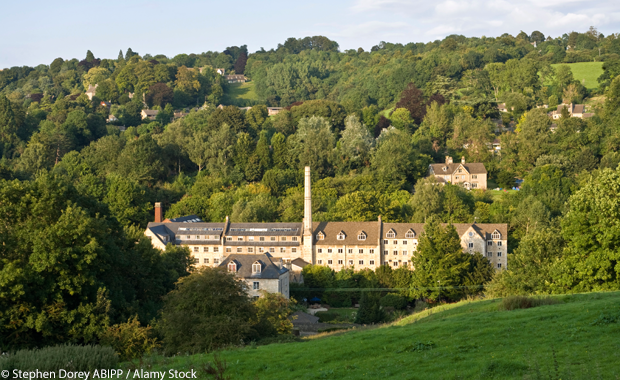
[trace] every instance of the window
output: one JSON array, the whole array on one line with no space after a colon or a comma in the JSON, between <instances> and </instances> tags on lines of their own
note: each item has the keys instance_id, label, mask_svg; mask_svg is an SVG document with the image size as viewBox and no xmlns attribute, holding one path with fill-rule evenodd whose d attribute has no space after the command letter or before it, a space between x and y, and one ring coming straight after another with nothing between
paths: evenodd
<instances>
[{"instance_id":1,"label":"window","mask_svg":"<svg viewBox=\"0 0 620 380\"><path fill-rule=\"evenodd\" d=\"M488 246L492 246L493 244L493 242L492 241L488 241L487 244Z\"/></svg>"},{"instance_id":2,"label":"window","mask_svg":"<svg viewBox=\"0 0 620 380\"><path fill-rule=\"evenodd\" d=\"M232 241L232 237L227 237L226 240L228 241Z\"/></svg>"},{"instance_id":3,"label":"window","mask_svg":"<svg viewBox=\"0 0 620 380\"><path fill-rule=\"evenodd\" d=\"M261 273L262 266L260 262L255 262L252 266L252 272L256 274Z\"/></svg>"},{"instance_id":4,"label":"window","mask_svg":"<svg viewBox=\"0 0 620 380\"><path fill-rule=\"evenodd\" d=\"M259 241L262 241L260 242L265 241L265 237L261 237L263 236L259 237Z\"/></svg>"},{"instance_id":5,"label":"window","mask_svg":"<svg viewBox=\"0 0 620 380\"><path fill-rule=\"evenodd\" d=\"M253 290L259 290L259 282L255 281L254 283L253 281Z\"/></svg>"},{"instance_id":6,"label":"window","mask_svg":"<svg viewBox=\"0 0 620 380\"><path fill-rule=\"evenodd\" d=\"M239 246L236 250L237 253L242 253L242 248L240 247Z\"/></svg>"},{"instance_id":7,"label":"window","mask_svg":"<svg viewBox=\"0 0 620 380\"><path fill-rule=\"evenodd\" d=\"M360 265L364 265L364 260L359 260L358 263Z\"/></svg>"},{"instance_id":8,"label":"window","mask_svg":"<svg viewBox=\"0 0 620 380\"><path fill-rule=\"evenodd\" d=\"M388 256L387 255L389 254L387 250L384 250L384 255Z\"/></svg>"},{"instance_id":9,"label":"window","mask_svg":"<svg viewBox=\"0 0 620 380\"><path fill-rule=\"evenodd\" d=\"M332 253L332 249L330 248L328 248L328 252L326 253Z\"/></svg>"},{"instance_id":10,"label":"window","mask_svg":"<svg viewBox=\"0 0 620 380\"><path fill-rule=\"evenodd\" d=\"M254 248L252 247L248 247L248 253L254 253Z\"/></svg>"},{"instance_id":11,"label":"window","mask_svg":"<svg viewBox=\"0 0 620 380\"><path fill-rule=\"evenodd\" d=\"M324 240L325 236L322 232L320 232L316 235L316 239L319 240Z\"/></svg>"},{"instance_id":12,"label":"window","mask_svg":"<svg viewBox=\"0 0 620 380\"><path fill-rule=\"evenodd\" d=\"M259 253L263 253L264 252L264 248L263 247L259 247L258 250Z\"/></svg>"},{"instance_id":13,"label":"window","mask_svg":"<svg viewBox=\"0 0 620 380\"><path fill-rule=\"evenodd\" d=\"M235 262L230 262L228 265L228 271L231 272L236 273L237 271L237 267Z\"/></svg>"},{"instance_id":14,"label":"window","mask_svg":"<svg viewBox=\"0 0 620 380\"><path fill-rule=\"evenodd\" d=\"M191 238L190 234L189 236L188 234L186 237L187 240L190 240Z\"/></svg>"},{"instance_id":15,"label":"window","mask_svg":"<svg viewBox=\"0 0 620 380\"><path fill-rule=\"evenodd\" d=\"M318 262L318 264L322 264L323 260L319 259Z\"/></svg>"},{"instance_id":16,"label":"window","mask_svg":"<svg viewBox=\"0 0 620 380\"><path fill-rule=\"evenodd\" d=\"M359 249L358 252L359 254L363 254L364 252L364 250L363 249Z\"/></svg>"},{"instance_id":17,"label":"window","mask_svg":"<svg viewBox=\"0 0 620 380\"><path fill-rule=\"evenodd\" d=\"M219 264L219 259L215 258L213 261L214 264Z\"/></svg>"},{"instance_id":18,"label":"window","mask_svg":"<svg viewBox=\"0 0 620 380\"><path fill-rule=\"evenodd\" d=\"M415 238L415 232L411 229L407 232L405 237L409 239Z\"/></svg>"},{"instance_id":19,"label":"window","mask_svg":"<svg viewBox=\"0 0 620 380\"><path fill-rule=\"evenodd\" d=\"M291 253L296 253L297 252L297 248L291 248Z\"/></svg>"},{"instance_id":20,"label":"window","mask_svg":"<svg viewBox=\"0 0 620 380\"><path fill-rule=\"evenodd\" d=\"M237 237L237 241L243 241L243 237Z\"/></svg>"},{"instance_id":21,"label":"window","mask_svg":"<svg viewBox=\"0 0 620 380\"><path fill-rule=\"evenodd\" d=\"M296 241L299 239L296 237L292 237L292 241Z\"/></svg>"},{"instance_id":22,"label":"window","mask_svg":"<svg viewBox=\"0 0 620 380\"><path fill-rule=\"evenodd\" d=\"M394 261L393 264L394 267L397 267L398 266L398 262L396 261Z\"/></svg>"},{"instance_id":23,"label":"window","mask_svg":"<svg viewBox=\"0 0 620 380\"><path fill-rule=\"evenodd\" d=\"M218 253L219 251L219 247L214 247L213 250L214 253Z\"/></svg>"},{"instance_id":24,"label":"window","mask_svg":"<svg viewBox=\"0 0 620 380\"><path fill-rule=\"evenodd\" d=\"M405 256L409 255L408 254L408 252L406 251L402 251L402 255Z\"/></svg>"},{"instance_id":25,"label":"window","mask_svg":"<svg viewBox=\"0 0 620 380\"><path fill-rule=\"evenodd\" d=\"M369 252L370 254L374 254L374 249L370 249Z\"/></svg>"},{"instance_id":26,"label":"window","mask_svg":"<svg viewBox=\"0 0 620 380\"><path fill-rule=\"evenodd\" d=\"M398 241L396 240L394 240L393 243L394 245L398 245Z\"/></svg>"},{"instance_id":27,"label":"window","mask_svg":"<svg viewBox=\"0 0 620 380\"><path fill-rule=\"evenodd\" d=\"M501 268L502 266L501 265L503 264L499 263L497 264L497 268Z\"/></svg>"},{"instance_id":28,"label":"window","mask_svg":"<svg viewBox=\"0 0 620 380\"><path fill-rule=\"evenodd\" d=\"M472 175L471 178L473 179L477 179L477 175Z\"/></svg>"},{"instance_id":29,"label":"window","mask_svg":"<svg viewBox=\"0 0 620 380\"><path fill-rule=\"evenodd\" d=\"M360 232L360 234L358 234L358 240L362 240L362 241L366 240L367 234L366 236L365 232Z\"/></svg>"},{"instance_id":30,"label":"window","mask_svg":"<svg viewBox=\"0 0 620 380\"><path fill-rule=\"evenodd\" d=\"M391 230L387 232L386 237L388 238L392 238L396 237L396 235L394 231L395 230Z\"/></svg>"},{"instance_id":31,"label":"window","mask_svg":"<svg viewBox=\"0 0 620 380\"><path fill-rule=\"evenodd\" d=\"M473 248L474 247L474 243L473 242L469 242L471 243L468 243L468 248Z\"/></svg>"},{"instance_id":32,"label":"window","mask_svg":"<svg viewBox=\"0 0 620 380\"><path fill-rule=\"evenodd\" d=\"M333 261L334 260L328 259L328 265L332 265Z\"/></svg>"},{"instance_id":33,"label":"window","mask_svg":"<svg viewBox=\"0 0 620 380\"><path fill-rule=\"evenodd\" d=\"M280 253L286 253L286 248L285 247L281 247L280 249Z\"/></svg>"},{"instance_id":34,"label":"window","mask_svg":"<svg viewBox=\"0 0 620 380\"><path fill-rule=\"evenodd\" d=\"M374 265L375 263L375 261L374 260L370 260L369 263L369 265Z\"/></svg>"},{"instance_id":35,"label":"window","mask_svg":"<svg viewBox=\"0 0 620 380\"><path fill-rule=\"evenodd\" d=\"M207 247L203 247L203 252L209 252L209 248Z\"/></svg>"},{"instance_id":36,"label":"window","mask_svg":"<svg viewBox=\"0 0 620 380\"><path fill-rule=\"evenodd\" d=\"M384 240L383 242L384 244L388 244L388 240Z\"/></svg>"},{"instance_id":37,"label":"window","mask_svg":"<svg viewBox=\"0 0 620 380\"><path fill-rule=\"evenodd\" d=\"M487 255L487 257L492 257L493 255L493 253L492 252L488 252Z\"/></svg>"},{"instance_id":38,"label":"window","mask_svg":"<svg viewBox=\"0 0 620 380\"><path fill-rule=\"evenodd\" d=\"M344 240L345 238L345 234L341 231L342 232L338 233L337 238L339 240Z\"/></svg>"},{"instance_id":39,"label":"window","mask_svg":"<svg viewBox=\"0 0 620 380\"><path fill-rule=\"evenodd\" d=\"M353 260L349 260L349 265L353 266L351 265L353 265Z\"/></svg>"},{"instance_id":40,"label":"window","mask_svg":"<svg viewBox=\"0 0 620 380\"><path fill-rule=\"evenodd\" d=\"M205 264L209 264L209 258L204 258L203 263Z\"/></svg>"},{"instance_id":41,"label":"window","mask_svg":"<svg viewBox=\"0 0 620 380\"><path fill-rule=\"evenodd\" d=\"M196 236L196 240L200 240L200 236Z\"/></svg>"},{"instance_id":42,"label":"window","mask_svg":"<svg viewBox=\"0 0 620 380\"><path fill-rule=\"evenodd\" d=\"M338 249L338 253L341 254L342 254L344 250L342 249Z\"/></svg>"},{"instance_id":43,"label":"window","mask_svg":"<svg viewBox=\"0 0 620 380\"><path fill-rule=\"evenodd\" d=\"M339 265L342 265L343 264L343 260L341 259L339 259L338 262Z\"/></svg>"},{"instance_id":44,"label":"window","mask_svg":"<svg viewBox=\"0 0 620 380\"><path fill-rule=\"evenodd\" d=\"M227 247L226 250L227 253L231 253L232 251L233 250L229 247Z\"/></svg>"},{"instance_id":45,"label":"window","mask_svg":"<svg viewBox=\"0 0 620 380\"><path fill-rule=\"evenodd\" d=\"M318 251L318 253L322 253L323 251L323 249L319 248Z\"/></svg>"},{"instance_id":46,"label":"window","mask_svg":"<svg viewBox=\"0 0 620 380\"><path fill-rule=\"evenodd\" d=\"M407 245L408 244L407 240L403 240L402 243L403 245Z\"/></svg>"},{"instance_id":47,"label":"window","mask_svg":"<svg viewBox=\"0 0 620 380\"><path fill-rule=\"evenodd\" d=\"M348 253L351 254L353 253L353 249L348 249Z\"/></svg>"},{"instance_id":48,"label":"window","mask_svg":"<svg viewBox=\"0 0 620 380\"><path fill-rule=\"evenodd\" d=\"M473 188L477 188L478 186L478 184L476 183L471 183L471 187Z\"/></svg>"},{"instance_id":49,"label":"window","mask_svg":"<svg viewBox=\"0 0 620 380\"><path fill-rule=\"evenodd\" d=\"M275 247L270 247L269 250L270 253L275 253Z\"/></svg>"},{"instance_id":50,"label":"window","mask_svg":"<svg viewBox=\"0 0 620 380\"><path fill-rule=\"evenodd\" d=\"M497 257L501 257L502 255L502 253L501 252L497 252Z\"/></svg>"},{"instance_id":51,"label":"window","mask_svg":"<svg viewBox=\"0 0 620 380\"><path fill-rule=\"evenodd\" d=\"M274 236L270 237L270 241L276 241L276 237L272 237Z\"/></svg>"},{"instance_id":52,"label":"window","mask_svg":"<svg viewBox=\"0 0 620 380\"><path fill-rule=\"evenodd\" d=\"M501 235L498 231L494 231L492 234L492 239L497 240L501 239Z\"/></svg>"},{"instance_id":53,"label":"window","mask_svg":"<svg viewBox=\"0 0 620 380\"><path fill-rule=\"evenodd\" d=\"M196 264L200 263L199 262L199 258L194 258L193 262Z\"/></svg>"},{"instance_id":54,"label":"window","mask_svg":"<svg viewBox=\"0 0 620 380\"><path fill-rule=\"evenodd\" d=\"M474 233L470 231L468 234L469 237L473 237L474 235Z\"/></svg>"},{"instance_id":55,"label":"window","mask_svg":"<svg viewBox=\"0 0 620 380\"><path fill-rule=\"evenodd\" d=\"M199 252L199 247L193 247L193 252Z\"/></svg>"},{"instance_id":56,"label":"window","mask_svg":"<svg viewBox=\"0 0 620 380\"><path fill-rule=\"evenodd\" d=\"M285 237L281 237L281 241L287 241L287 238Z\"/></svg>"},{"instance_id":57,"label":"window","mask_svg":"<svg viewBox=\"0 0 620 380\"><path fill-rule=\"evenodd\" d=\"M462 173L462 169L458 169L458 172L461 173Z\"/></svg>"},{"instance_id":58,"label":"window","mask_svg":"<svg viewBox=\"0 0 620 380\"><path fill-rule=\"evenodd\" d=\"M249 236L248 239L248 241L254 241L254 236Z\"/></svg>"},{"instance_id":59,"label":"window","mask_svg":"<svg viewBox=\"0 0 620 380\"><path fill-rule=\"evenodd\" d=\"M500 241L498 241L497 244L498 247L501 247L502 246L502 242Z\"/></svg>"}]
</instances>

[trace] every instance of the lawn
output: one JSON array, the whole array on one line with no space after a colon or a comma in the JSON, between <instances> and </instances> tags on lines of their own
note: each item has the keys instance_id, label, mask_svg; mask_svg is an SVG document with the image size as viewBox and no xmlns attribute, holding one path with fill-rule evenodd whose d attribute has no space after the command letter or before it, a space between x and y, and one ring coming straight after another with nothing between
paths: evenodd
<instances>
[{"instance_id":1,"label":"lawn","mask_svg":"<svg viewBox=\"0 0 620 380\"><path fill-rule=\"evenodd\" d=\"M244 83L235 83L229 84L227 92L226 92L222 101L226 105L233 104L238 105L248 101L250 102L257 101L258 97L255 91L254 82L246 82Z\"/></svg>"},{"instance_id":2,"label":"lawn","mask_svg":"<svg viewBox=\"0 0 620 380\"><path fill-rule=\"evenodd\" d=\"M556 68L561 65L568 65L571 69L574 78L582 82L586 88L591 89L598 87L598 83L597 79L603 72L602 66L604 62L579 62L581 63L561 64L553 64L552 67Z\"/></svg>"},{"instance_id":3,"label":"lawn","mask_svg":"<svg viewBox=\"0 0 620 380\"><path fill-rule=\"evenodd\" d=\"M510 194L515 193L519 190L487 190L490 194L494 201L498 201L505 193L509 193Z\"/></svg>"},{"instance_id":4,"label":"lawn","mask_svg":"<svg viewBox=\"0 0 620 380\"><path fill-rule=\"evenodd\" d=\"M557 296L558 304L520 310L499 311L500 300L467 301L438 307L415 314L388 326L359 329L313 337L300 342L253 346L219 352L228 365L227 375L234 379L541 379L618 379L620 374L620 292ZM144 358L140 365L148 370L201 369L205 363L212 360L212 355L199 354L166 358L155 356Z\"/></svg>"}]
</instances>

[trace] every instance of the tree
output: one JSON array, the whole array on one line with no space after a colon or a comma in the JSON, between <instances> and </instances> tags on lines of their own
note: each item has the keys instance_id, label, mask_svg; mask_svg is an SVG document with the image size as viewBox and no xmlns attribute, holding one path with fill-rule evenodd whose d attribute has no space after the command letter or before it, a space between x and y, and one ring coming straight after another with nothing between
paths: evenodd
<instances>
[{"instance_id":1,"label":"tree","mask_svg":"<svg viewBox=\"0 0 620 380\"><path fill-rule=\"evenodd\" d=\"M237 280L234 275L220 268L202 268L179 282L174 290L165 297L159 328L163 337L164 349L167 355L182 352L192 353L203 352L209 352L229 345L236 344L250 335L253 326L252 319L256 314L247 292L245 283Z\"/></svg>"},{"instance_id":2,"label":"tree","mask_svg":"<svg viewBox=\"0 0 620 380\"><path fill-rule=\"evenodd\" d=\"M426 113L426 106L423 95L422 91L417 88L414 84L410 82L402 93L400 99L396 105L394 109L403 108L408 110L412 119L418 126L422 121ZM451 40L453 39L446 39L446 41Z\"/></svg>"},{"instance_id":3,"label":"tree","mask_svg":"<svg viewBox=\"0 0 620 380\"><path fill-rule=\"evenodd\" d=\"M206 151L207 163L206 167L212 175L220 175L225 177L232 173L234 166L233 157L234 155L235 135L232 129L227 124L223 124L218 130L211 131L209 134L207 147Z\"/></svg>"},{"instance_id":4,"label":"tree","mask_svg":"<svg viewBox=\"0 0 620 380\"><path fill-rule=\"evenodd\" d=\"M124 226L136 225L145 228L150 218L150 213L153 207L145 195L145 190L136 181L114 174L106 177L106 193L104 201L108 206L113 216Z\"/></svg>"},{"instance_id":5,"label":"tree","mask_svg":"<svg viewBox=\"0 0 620 380\"><path fill-rule=\"evenodd\" d=\"M257 135L261 129L263 124L268 116L268 111L266 105L257 105L245 112L245 118L250 127L254 130L253 134Z\"/></svg>"},{"instance_id":6,"label":"tree","mask_svg":"<svg viewBox=\"0 0 620 380\"><path fill-rule=\"evenodd\" d=\"M198 166L198 172L200 173L202 169L206 164L208 160L208 136L207 132L203 131L195 131L191 136L187 142L185 148L191 161Z\"/></svg>"},{"instance_id":7,"label":"tree","mask_svg":"<svg viewBox=\"0 0 620 380\"><path fill-rule=\"evenodd\" d=\"M338 143L337 148L341 160L342 172L363 167L369 165L370 154L373 147L374 141L367 127L362 124L355 115L350 115L345 120L345 129L342 133L342 136Z\"/></svg>"},{"instance_id":8,"label":"tree","mask_svg":"<svg viewBox=\"0 0 620 380\"><path fill-rule=\"evenodd\" d=\"M371 167L383 178L391 182L403 183L407 181L413 184L417 179L425 176L431 161L429 156L422 155L415 151L411 143L411 137L408 133L392 128L383 132L378 140L376 149L371 160Z\"/></svg>"},{"instance_id":9,"label":"tree","mask_svg":"<svg viewBox=\"0 0 620 380\"><path fill-rule=\"evenodd\" d=\"M544 34L539 31L533 31L530 37L530 41L534 42L541 43L545 41L545 37Z\"/></svg>"},{"instance_id":10,"label":"tree","mask_svg":"<svg viewBox=\"0 0 620 380\"><path fill-rule=\"evenodd\" d=\"M148 107L158 106L161 108L165 107L167 104L171 104L174 99L174 94L172 89L168 87L165 83L157 83L149 87L148 92L146 95L146 103L150 106Z\"/></svg>"},{"instance_id":11,"label":"tree","mask_svg":"<svg viewBox=\"0 0 620 380\"><path fill-rule=\"evenodd\" d=\"M412 125L414 120L412 119L409 111L405 108L396 108L390 116L391 123L395 128L408 133L412 133L413 129Z\"/></svg>"},{"instance_id":12,"label":"tree","mask_svg":"<svg viewBox=\"0 0 620 380\"><path fill-rule=\"evenodd\" d=\"M170 123L172 120L174 116L174 110L173 105L169 103L165 105L164 110L160 109L157 115L156 116L156 121L160 123L160 124L164 126Z\"/></svg>"},{"instance_id":13,"label":"tree","mask_svg":"<svg viewBox=\"0 0 620 380\"><path fill-rule=\"evenodd\" d=\"M420 238L416 253L411 262L414 269L410 291L412 296L416 298L425 298L437 301L439 297L452 300L457 300L463 295L462 283L469 267L469 257L462 250L459 235L451 224L444 228L439 224L440 220L433 216L428 219Z\"/></svg>"},{"instance_id":14,"label":"tree","mask_svg":"<svg viewBox=\"0 0 620 380\"><path fill-rule=\"evenodd\" d=\"M382 322L385 318L385 312L380 304L381 294L377 292L363 291L360 301L360 306L356 316L355 323L362 324L371 324L378 323Z\"/></svg>"},{"instance_id":15,"label":"tree","mask_svg":"<svg viewBox=\"0 0 620 380\"><path fill-rule=\"evenodd\" d=\"M235 63L234 68L236 74L242 74L244 73L246 64L248 59L246 51L242 51L239 55Z\"/></svg>"},{"instance_id":16,"label":"tree","mask_svg":"<svg viewBox=\"0 0 620 380\"><path fill-rule=\"evenodd\" d=\"M271 140L272 152L272 156L274 167L280 169L284 169L288 168L289 154L285 136L278 132L273 135Z\"/></svg>"},{"instance_id":17,"label":"tree","mask_svg":"<svg viewBox=\"0 0 620 380\"><path fill-rule=\"evenodd\" d=\"M289 139L290 143L290 151L297 155L298 168L302 169L306 166L310 166L320 177L326 176L331 170L332 155L335 144L335 137L331 130L331 126L327 120L322 117L313 116L309 118L301 119L296 133Z\"/></svg>"}]
</instances>

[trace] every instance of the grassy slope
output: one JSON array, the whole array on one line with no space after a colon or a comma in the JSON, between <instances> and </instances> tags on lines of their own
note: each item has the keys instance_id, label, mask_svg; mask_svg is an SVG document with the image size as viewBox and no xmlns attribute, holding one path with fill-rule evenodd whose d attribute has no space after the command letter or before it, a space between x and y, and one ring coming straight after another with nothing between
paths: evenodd
<instances>
[{"instance_id":1,"label":"grassy slope","mask_svg":"<svg viewBox=\"0 0 620 380\"><path fill-rule=\"evenodd\" d=\"M411 316L391 326L371 329L362 329L313 339L298 343L276 344L225 351L220 355L229 365L228 375L235 379L450 379L521 379L525 378L598 379L615 379L620 377L620 322L600 326L591 324L603 313L620 316L620 292L585 294L559 297L559 304L524 310L498 311L499 300L468 302L443 306ZM143 366L157 370L202 368L202 364L212 359L212 355L194 355L171 358L152 357L145 360ZM419 342L424 343L433 342L434 349L414 352L400 352L406 347Z\"/></svg>"},{"instance_id":2,"label":"grassy slope","mask_svg":"<svg viewBox=\"0 0 620 380\"><path fill-rule=\"evenodd\" d=\"M592 89L598 87L598 83L597 79L603 72L602 66L604 62L582 62L578 63L565 64L571 68L574 78L582 82L586 88ZM554 64L553 67L557 69L557 67L564 64Z\"/></svg>"},{"instance_id":3,"label":"grassy slope","mask_svg":"<svg viewBox=\"0 0 620 380\"><path fill-rule=\"evenodd\" d=\"M234 83L229 85L229 90L225 95L223 100L223 104L231 104L235 102L235 100L249 100L254 101L259 99L255 91L254 82L247 82L245 83Z\"/></svg>"}]
</instances>

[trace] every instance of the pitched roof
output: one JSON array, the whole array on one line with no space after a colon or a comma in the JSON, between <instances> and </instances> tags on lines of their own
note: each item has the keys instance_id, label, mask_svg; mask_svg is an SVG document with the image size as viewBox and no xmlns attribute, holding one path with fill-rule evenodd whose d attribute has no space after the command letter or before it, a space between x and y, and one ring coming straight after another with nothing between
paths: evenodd
<instances>
[{"instance_id":1,"label":"pitched roof","mask_svg":"<svg viewBox=\"0 0 620 380\"><path fill-rule=\"evenodd\" d=\"M156 116L159 112L159 110L142 110L143 113L147 116Z\"/></svg>"},{"instance_id":2,"label":"pitched roof","mask_svg":"<svg viewBox=\"0 0 620 380\"><path fill-rule=\"evenodd\" d=\"M219 265L222 267L227 268L229 263L232 261L236 262L237 268L236 276L242 278L271 279L278 279L280 275L289 270L284 267L280 268L274 264L266 254L231 254ZM252 273L252 265L257 262L261 263L261 273Z\"/></svg>"},{"instance_id":3,"label":"pitched roof","mask_svg":"<svg viewBox=\"0 0 620 380\"><path fill-rule=\"evenodd\" d=\"M226 233L227 236L301 236L302 232L302 223L231 223Z\"/></svg>"},{"instance_id":4,"label":"pitched roof","mask_svg":"<svg viewBox=\"0 0 620 380\"><path fill-rule=\"evenodd\" d=\"M224 223L213 223L197 222L193 223L179 222L169 222L163 223L148 222L147 228L154 232L157 231L161 231L160 225L161 226L165 227L168 235L184 234L214 235L221 236L224 228Z\"/></svg>"},{"instance_id":5,"label":"pitched roof","mask_svg":"<svg viewBox=\"0 0 620 380\"><path fill-rule=\"evenodd\" d=\"M187 215L189 216L184 216L176 218L163 220L165 221L163 222L172 223L193 223L204 222L196 215Z\"/></svg>"},{"instance_id":6,"label":"pitched roof","mask_svg":"<svg viewBox=\"0 0 620 380\"><path fill-rule=\"evenodd\" d=\"M585 105L583 104L576 104L573 109L573 113L578 113L583 114L585 111Z\"/></svg>"},{"instance_id":7,"label":"pitched roof","mask_svg":"<svg viewBox=\"0 0 620 380\"><path fill-rule=\"evenodd\" d=\"M480 224L476 223L472 224L462 223L455 223L453 224L460 238L472 227L478 234L486 239L490 239L492 234L496 229L501 235L503 240L507 240L507 224ZM382 238L385 239L388 232L393 229L396 234L396 239L400 239L405 238L407 232L410 229L414 231L416 235L415 237L419 238L424 231L424 223L383 223L383 234ZM443 222L442 227L445 228L448 224Z\"/></svg>"},{"instance_id":8,"label":"pitched roof","mask_svg":"<svg viewBox=\"0 0 620 380\"><path fill-rule=\"evenodd\" d=\"M443 174L453 174L461 165L471 174L483 174L488 173L483 163L467 163L463 164L459 162L455 163L447 164L443 163L439 164L432 164L430 165L434 174L440 175ZM447 170L443 171L444 166Z\"/></svg>"},{"instance_id":9,"label":"pitched roof","mask_svg":"<svg viewBox=\"0 0 620 380\"><path fill-rule=\"evenodd\" d=\"M379 222L315 222L313 225L313 234L316 245L342 244L375 245L377 244L379 237ZM316 235L320 232L324 232L325 238L322 240L316 239ZM366 235L366 240L358 240L358 235L363 231ZM337 235L342 231L345 235L345 240L338 240Z\"/></svg>"}]
</instances>

